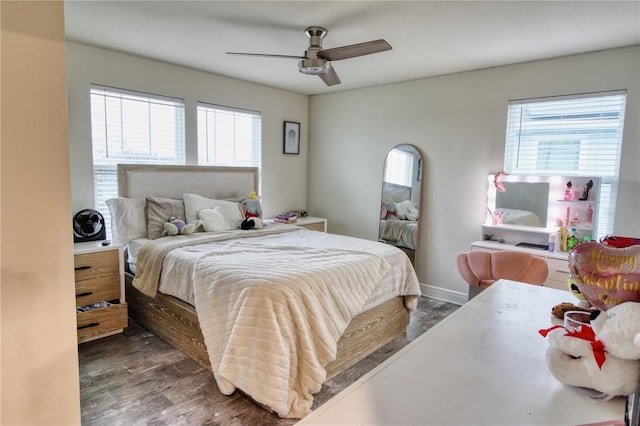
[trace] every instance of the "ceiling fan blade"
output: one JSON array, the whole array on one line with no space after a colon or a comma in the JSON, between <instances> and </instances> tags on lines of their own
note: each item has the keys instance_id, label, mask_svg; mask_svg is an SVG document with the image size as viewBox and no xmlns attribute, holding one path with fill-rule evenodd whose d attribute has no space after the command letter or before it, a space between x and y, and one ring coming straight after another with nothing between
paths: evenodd
<instances>
[{"instance_id":1,"label":"ceiling fan blade","mask_svg":"<svg viewBox=\"0 0 640 426\"><path fill-rule=\"evenodd\" d=\"M284 55L272 54L247 53L239 52L226 52L226 54L231 55L253 56L264 57L280 58L293 59L305 59L305 57L303 56Z\"/></svg>"},{"instance_id":2,"label":"ceiling fan blade","mask_svg":"<svg viewBox=\"0 0 640 426\"><path fill-rule=\"evenodd\" d=\"M384 39L377 40L329 49L319 51L317 56L332 61L345 59L391 50L392 48Z\"/></svg>"},{"instance_id":3,"label":"ceiling fan blade","mask_svg":"<svg viewBox=\"0 0 640 426\"><path fill-rule=\"evenodd\" d=\"M333 66L332 64L328 73L324 74L320 74L319 77L324 81L327 86L331 86L336 85L341 83L341 81L336 72Z\"/></svg>"}]
</instances>

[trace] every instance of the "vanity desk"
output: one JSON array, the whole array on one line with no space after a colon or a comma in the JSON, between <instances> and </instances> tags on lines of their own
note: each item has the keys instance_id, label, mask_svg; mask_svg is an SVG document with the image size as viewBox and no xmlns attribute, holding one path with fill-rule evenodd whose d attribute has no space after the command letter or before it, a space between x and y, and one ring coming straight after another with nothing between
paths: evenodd
<instances>
[{"instance_id":1,"label":"vanity desk","mask_svg":"<svg viewBox=\"0 0 640 426\"><path fill-rule=\"evenodd\" d=\"M559 250L562 244L559 231L563 231L566 240L572 234L580 241L595 238L594 233L597 227L599 200L599 179L595 177L541 176L493 174L488 176L487 215L485 223L482 227L483 240L471 243L471 250L499 251L504 250L513 250L527 252L543 259L547 262L549 273L544 286L568 291L568 252ZM549 251L548 247L552 240L555 247L555 251Z\"/></svg>"},{"instance_id":2,"label":"vanity desk","mask_svg":"<svg viewBox=\"0 0 640 426\"><path fill-rule=\"evenodd\" d=\"M510 244L493 241L484 240L482 241L477 241L471 244L471 250L495 251L510 250L520 251L530 253L545 260L548 266L549 272L547 279L543 286L568 291L568 286L567 281L569 273L568 264L568 252L551 252L547 250L517 246Z\"/></svg>"}]
</instances>

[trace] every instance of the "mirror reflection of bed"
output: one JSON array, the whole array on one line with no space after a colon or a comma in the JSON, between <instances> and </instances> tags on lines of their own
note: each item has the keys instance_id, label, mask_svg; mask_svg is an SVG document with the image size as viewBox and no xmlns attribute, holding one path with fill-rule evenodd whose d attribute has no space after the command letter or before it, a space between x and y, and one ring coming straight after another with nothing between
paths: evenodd
<instances>
[{"instance_id":1,"label":"mirror reflection of bed","mask_svg":"<svg viewBox=\"0 0 640 426\"><path fill-rule=\"evenodd\" d=\"M503 182L505 192L496 192L496 203L495 207L501 211L503 215L503 224L507 224L525 226L546 227L547 223L547 207L549 195L549 184L545 182Z\"/></svg>"},{"instance_id":2,"label":"mirror reflection of bed","mask_svg":"<svg viewBox=\"0 0 640 426\"><path fill-rule=\"evenodd\" d=\"M379 227L379 241L398 247L406 252L415 268L415 256L417 248L420 212L420 200L423 171L423 159L417 148L411 145L402 144L396 146L387 154L384 164Z\"/></svg>"}]
</instances>

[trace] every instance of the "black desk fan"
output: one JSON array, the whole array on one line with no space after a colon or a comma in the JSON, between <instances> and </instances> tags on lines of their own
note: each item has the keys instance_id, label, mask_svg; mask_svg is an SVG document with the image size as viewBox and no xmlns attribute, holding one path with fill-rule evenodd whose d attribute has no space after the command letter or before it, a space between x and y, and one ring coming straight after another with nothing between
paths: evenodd
<instances>
[{"instance_id":1,"label":"black desk fan","mask_svg":"<svg viewBox=\"0 0 640 426\"><path fill-rule=\"evenodd\" d=\"M81 242L106 240L106 231L104 218L100 212L90 209L84 209L75 214L73 218L73 223L74 243Z\"/></svg>"}]
</instances>

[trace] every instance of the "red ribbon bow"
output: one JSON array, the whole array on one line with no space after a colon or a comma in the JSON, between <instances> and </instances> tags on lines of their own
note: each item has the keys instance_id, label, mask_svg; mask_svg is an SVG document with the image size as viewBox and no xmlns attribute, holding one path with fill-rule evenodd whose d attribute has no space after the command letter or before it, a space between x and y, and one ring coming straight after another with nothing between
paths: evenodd
<instances>
[{"instance_id":1,"label":"red ribbon bow","mask_svg":"<svg viewBox=\"0 0 640 426\"><path fill-rule=\"evenodd\" d=\"M591 327L581 326L575 331L567 331L566 336L578 338L584 340L589 341L598 367L601 369L606 358L605 353L605 347L603 343L595 338L595 333ZM538 330L540 334L545 337L553 330L559 328L563 328L562 326L557 325L550 328Z\"/></svg>"}]
</instances>

